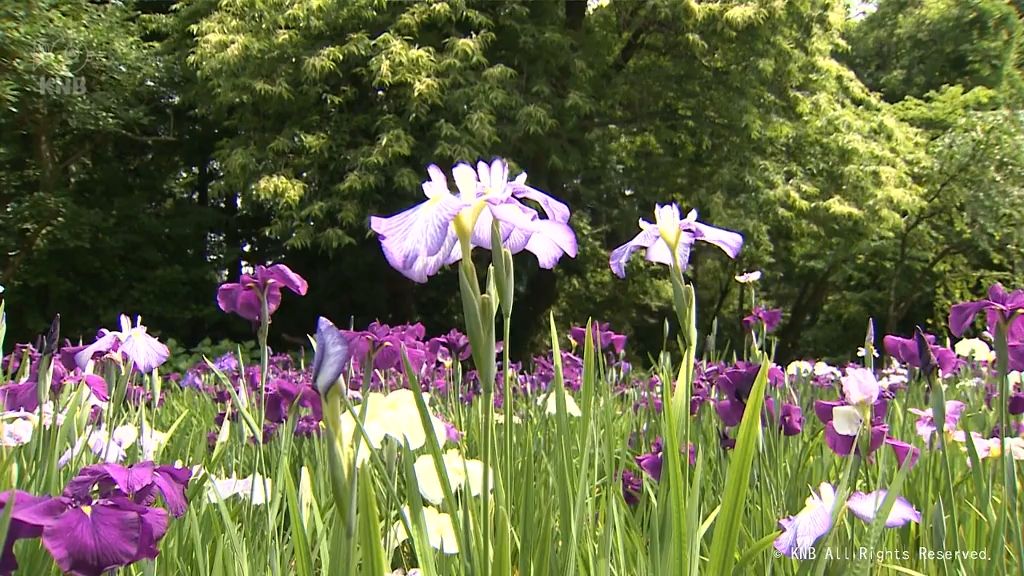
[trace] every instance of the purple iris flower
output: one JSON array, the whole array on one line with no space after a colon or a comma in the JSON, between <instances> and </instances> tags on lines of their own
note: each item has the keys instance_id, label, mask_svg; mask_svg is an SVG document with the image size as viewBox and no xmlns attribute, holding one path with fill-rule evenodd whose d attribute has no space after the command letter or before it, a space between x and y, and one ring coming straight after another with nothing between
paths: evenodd
<instances>
[{"instance_id":1,"label":"purple iris flower","mask_svg":"<svg viewBox=\"0 0 1024 576\"><path fill-rule=\"evenodd\" d=\"M624 335L615 333L609 329L609 324L596 322L592 324L592 335L595 346L598 346L602 350L611 346L617 356L623 352L628 338ZM571 328L570 333L570 338L578 346L584 345L586 334L586 328L582 326L576 326Z\"/></svg>"},{"instance_id":2,"label":"purple iris flower","mask_svg":"<svg viewBox=\"0 0 1024 576\"><path fill-rule=\"evenodd\" d=\"M14 573L19 568L13 549L15 542L20 539L36 538L41 536L43 532L42 525L32 521L40 511L35 509L41 505L43 514L52 508L51 499L47 497L40 497L18 490L0 493L0 512L4 512L12 499L14 507L0 559L0 575L7 576Z\"/></svg>"},{"instance_id":3,"label":"purple iris flower","mask_svg":"<svg viewBox=\"0 0 1024 576\"><path fill-rule=\"evenodd\" d=\"M802 428L804 420L801 408L796 405L787 403L783 405L781 409L780 426L785 436L791 436L798 435L802 432Z\"/></svg>"},{"instance_id":4,"label":"purple iris flower","mask_svg":"<svg viewBox=\"0 0 1024 576\"><path fill-rule=\"evenodd\" d=\"M921 356L921 350L916 338L903 338L892 335L888 335L883 338L883 347L888 355L900 362L920 369L924 367L924 360ZM923 336L927 343L928 349L933 357L941 375L945 377L955 372L961 365L962 361L958 358L953 350L935 344L935 335L925 334Z\"/></svg>"},{"instance_id":5,"label":"purple iris flower","mask_svg":"<svg viewBox=\"0 0 1024 576\"><path fill-rule=\"evenodd\" d=\"M750 393L760 369L760 365L741 361L733 367L725 370L716 380L716 386L725 398L715 401L715 408L726 427L737 426L741 422ZM770 384L777 387L785 382L785 374L779 367L773 364L769 369L768 378ZM765 409L770 420L774 420L775 412L774 400L766 396L765 403Z\"/></svg>"},{"instance_id":6,"label":"purple iris flower","mask_svg":"<svg viewBox=\"0 0 1024 576\"><path fill-rule=\"evenodd\" d=\"M1019 415L1024 413L1024 393L1017 391L1010 394L1008 405L1008 413L1014 415Z\"/></svg>"},{"instance_id":7,"label":"purple iris flower","mask_svg":"<svg viewBox=\"0 0 1024 576\"><path fill-rule=\"evenodd\" d=\"M458 233L470 234L470 246L491 249L492 222L498 221L502 244L514 254L526 250L536 255L542 268L552 269L564 253L575 258L577 251L577 240L568 223L570 212L566 205L546 194L525 184L526 174L522 173L510 182L507 162L499 157L490 163L478 162L476 170L468 163L458 163L451 170L459 195L450 193L445 173L436 165L427 166L430 179L421 184L426 201L390 217L370 217L370 228L379 235L385 257L393 267L411 280L422 283L444 266L461 260L463 256ZM523 198L538 203L547 217L542 219L538 211L522 203Z\"/></svg>"},{"instance_id":8,"label":"purple iris flower","mask_svg":"<svg viewBox=\"0 0 1024 576\"><path fill-rule=\"evenodd\" d=\"M469 340L465 334L456 329L452 329L449 333L443 336L432 338L427 344L427 348L432 354L437 355L442 347L446 349L451 358L461 361L467 360L471 355L471 348Z\"/></svg>"},{"instance_id":9,"label":"purple iris flower","mask_svg":"<svg viewBox=\"0 0 1024 576\"><path fill-rule=\"evenodd\" d=\"M887 403L881 395L881 388L871 371L863 368L847 367L845 376L841 378L844 399L837 401L816 401L814 406L816 415L825 425L825 442L833 452L841 456L848 456L854 451L857 434L867 427L869 436L869 454L879 448L885 439L888 428L883 422L887 407Z\"/></svg>"},{"instance_id":10,"label":"purple iris flower","mask_svg":"<svg viewBox=\"0 0 1024 576\"><path fill-rule=\"evenodd\" d=\"M154 559L158 554L157 544L168 528L167 511L140 505L123 496L95 499L88 497L81 499L61 495L29 510L30 516L26 520L42 529L42 542L62 571L79 576L99 576L108 571L145 559Z\"/></svg>"},{"instance_id":11,"label":"purple iris flower","mask_svg":"<svg viewBox=\"0 0 1024 576\"><path fill-rule=\"evenodd\" d=\"M639 503L639 499L642 492L642 479L628 470L623 470L621 474L622 489L625 502L630 506L634 506Z\"/></svg>"},{"instance_id":12,"label":"purple iris flower","mask_svg":"<svg viewBox=\"0 0 1024 576\"><path fill-rule=\"evenodd\" d=\"M81 576L99 576L105 572L145 559L155 558L158 554L157 544L166 532L168 525L167 510L152 507L157 492L162 494L169 509L177 516L184 514L186 504L184 492L191 475L189 470L143 462L130 468L111 464L86 467L70 482L62 495L54 498L15 493L11 527L0 563L0 574L8 574L17 567L12 550L13 540L41 536L43 544L63 572ZM7 504L9 495L0 495L0 503Z\"/></svg>"},{"instance_id":13,"label":"purple iris flower","mask_svg":"<svg viewBox=\"0 0 1024 576\"><path fill-rule=\"evenodd\" d=\"M141 317L137 317L134 327L128 315L121 314L120 319L121 331L112 331L101 329L95 342L79 352L75 356L75 360L79 368L83 369L95 354L117 352L132 361L136 369L140 372L147 373L151 372L164 363L169 357L170 353L167 347L156 339L148 334L146 326L141 324Z\"/></svg>"},{"instance_id":14,"label":"purple iris flower","mask_svg":"<svg viewBox=\"0 0 1024 576\"><path fill-rule=\"evenodd\" d=\"M268 267L258 264L253 274L242 274L239 282L223 284L218 288L217 299L219 307L226 313L235 313L255 323L260 321L262 308L261 296L266 299L268 315L272 315L279 307L282 299L281 287L284 287L299 295L306 295L308 288L307 281L284 264L275 264Z\"/></svg>"},{"instance_id":15,"label":"purple iris flower","mask_svg":"<svg viewBox=\"0 0 1024 576\"><path fill-rule=\"evenodd\" d=\"M655 214L655 224L639 219L640 233L627 243L617 248L611 253L609 263L613 272L621 278L625 278L625 267L634 251L644 249L647 261L668 265L672 265L673 251L677 258L676 265L681 271L687 268L691 248L697 239L718 246L732 258L737 258L743 243L743 238L740 234L698 222L696 210L691 210L685 219L680 219L680 212L677 204L673 203L668 205L656 205Z\"/></svg>"},{"instance_id":16,"label":"purple iris flower","mask_svg":"<svg viewBox=\"0 0 1024 576\"><path fill-rule=\"evenodd\" d=\"M5 410L12 411L21 410L31 412L37 411L39 404L39 396L36 382L32 381L26 381L26 382L14 384L8 384L0 387L0 402L2 402Z\"/></svg>"},{"instance_id":17,"label":"purple iris flower","mask_svg":"<svg viewBox=\"0 0 1024 576\"><path fill-rule=\"evenodd\" d=\"M650 452L636 456L635 460L638 466L655 481L660 481L663 463L663 444L662 440L659 436L652 443ZM696 447L690 443L688 451L688 461L691 466L696 464Z\"/></svg>"},{"instance_id":18,"label":"purple iris flower","mask_svg":"<svg viewBox=\"0 0 1024 576\"><path fill-rule=\"evenodd\" d=\"M774 540L774 548L780 553L788 557L804 557L817 541L828 533L832 528L835 509L839 503L834 487L827 483L821 483L817 493L812 490L811 495L805 502L805 506L798 514L782 519L779 523L784 532ZM885 489L869 493L855 492L847 499L846 506L855 516L868 523L872 523L877 515L886 495ZM910 522L920 522L922 516L905 498L897 497L884 524L888 528L900 527Z\"/></svg>"},{"instance_id":19,"label":"purple iris flower","mask_svg":"<svg viewBox=\"0 0 1024 576\"><path fill-rule=\"evenodd\" d=\"M751 315L745 317L742 321L743 328L747 331L753 331L759 322L763 324L766 332L772 332L778 325L781 321L783 312L779 309L766 309L759 306L755 306Z\"/></svg>"},{"instance_id":20,"label":"purple iris flower","mask_svg":"<svg viewBox=\"0 0 1024 576\"><path fill-rule=\"evenodd\" d=\"M958 337L962 335L971 324L978 313L984 310L991 313L990 324L1008 324L1024 311L1024 290L1016 290L1008 293L1001 284L995 283L989 289L987 299L957 304L951 307L948 321L951 332Z\"/></svg>"},{"instance_id":21,"label":"purple iris flower","mask_svg":"<svg viewBox=\"0 0 1024 576\"><path fill-rule=\"evenodd\" d=\"M932 408L921 410L922 409L908 408L909 412L919 417L915 425L917 433L924 441L927 445L931 440L937 429L934 419ZM956 430L960 418L966 406L963 402L953 400L945 402L945 420L943 430L950 434Z\"/></svg>"},{"instance_id":22,"label":"purple iris flower","mask_svg":"<svg viewBox=\"0 0 1024 576\"><path fill-rule=\"evenodd\" d=\"M351 358L351 347L346 336L327 319L320 316L318 320L317 330L315 338L317 345L312 369L314 386L321 396L325 397L330 389L339 379L346 368Z\"/></svg>"},{"instance_id":23,"label":"purple iris flower","mask_svg":"<svg viewBox=\"0 0 1024 576\"><path fill-rule=\"evenodd\" d=\"M152 461L144 461L128 467L117 464L100 464L87 466L81 469L78 475L69 482L64 492L65 496L77 499L84 499L98 486L100 497L121 496L128 498L140 505L150 506L155 502L157 494L162 496L167 507L174 516L179 517L185 513L187 506L185 491L193 473L188 469L169 466L156 466Z\"/></svg>"}]
</instances>

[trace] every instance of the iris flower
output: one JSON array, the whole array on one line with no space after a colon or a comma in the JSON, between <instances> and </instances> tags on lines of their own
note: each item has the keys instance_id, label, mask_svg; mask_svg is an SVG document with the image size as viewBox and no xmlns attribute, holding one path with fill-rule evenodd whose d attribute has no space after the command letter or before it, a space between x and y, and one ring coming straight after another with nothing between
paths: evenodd
<instances>
[{"instance_id":1,"label":"iris flower","mask_svg":"<svg viewBox=\"0 0 1024 576\"><path fill-rule=\"evenodd\" d=\"M784 532L774 540L774 547L779 553L788 557L801 557L813 547L814 543L830 531L833 523L833 517L838 501L834 487L827 483L821 483L817 493L812 490L811 495L805 502L805 507L794 516L782 519L779 523ZM887 494L886 490L879 490L870 493L854 492L846 501L847 508L858 518L869 524L873 522ZM897 497L884 523L885 528L900 527L910 522L920 522L921 514L904 497Z\"/></svg>"},{"instance_id":2,"label":"iris flower","mask_svg":"<svg viewBox=\"0 0 1024 576\"><path fill-rule=\"evenodd\" d=\"M117 353L128 358L139 372L149 373L164 363L168 358L170 353L167 347L156 339L148 334L146 326L141 324L141 317L137 317L134 327L128 315L121 314L120 319L120 331L101 330L96 341L75 355L75 363L83 370L96 353Z\"/></svg>"},{"instance_id":3,"label":"iris flower","mask_svg":"<svg viewBox=\"0 0 1024 576\"><path fill-rule=\"evenodd\" d=\"M374 448L380 448L384 439L390 437L400 444L407 444L411 450L420 449L426 442L428 431L424 429L418 411L413 391L409 389L398 389L386 395L372 391L366 395L362 403L343 413L341 417L342 437L353 443L359 430L355 419L365 410L365 418L362 423L370 444ZM445 423L435 416L430 416L431 433L436 437L439 446L443 446L448 438ZM357 464L361 464L369 459L369 453L363 441L356 457Z\"/></svg>"},{"instance_id":4,"label":"iris flower","mask_svg":"<svg viewBox=\"0 0 1024 576\"><path fill-rule=\"evenodd\" d=\"M837 401L824 401L820 400L815 402L815 413L825 425L825 439L827 444L837 455L846 456L853 452L855 439L862 429L867 429L870 439L869 453L877 450L884 441L888 428L883 422L888 403L881 396L881 387L870 370L850 367L846 371L846 375L841 378L844 399Z\"/></svg>"},{"instance_id":5,"label":"iris flower","mask_svg":"<svg viewBox=\"0 0 1024 576\"><path fill-rule=\"evenodd\" d=\"M949 315L949 326L954 335L961 336L971 324L978 312L985 311L991 316L992 324L1002 323L1008 325L1024 311L1024 290L1016 290L1008 293L1001 284L995 283L989 289L987 299L961 303L952 306Z\"/></svg>"},{"instance_id":6,"label":"iris flower","mask_svg":"<svg viewBox=\"0 0 1024 576\"><path fill-rule=\"evenodd\" d=\"M651 451L647 453L641 454L635 457L635 461L638 467L656 481L660 481L664 461L663 456L663 440L658 436L651 444ZM687 452L688 461L691 466L696 465L696 446L691 443ZM680 451L681 455L683 451L681 447Z\"/></svg>"},{"instance_id":7,"label":"iris flower","mask_svg":"<svg viewBox=\"0 0 1024 576\"><path fill-rule=\"evenodd\" d=\"M778 309L766 309L756 305L749 316L743 318L742 323L744 330L751 331L760 323L764 326L766 332L772 332L782 320L782 310Z\"/></svg>"},{"instance_id":8,"label":"iris flower","mask_svg":"<svg viewBox=\"0 0 1024 576\"><path fill-rule=\"evenodd\" d=\"M243 274L237 283L225 283L218 288L217 299L219 307L226 313L235 313L255 323L260 321L262 310L261 297L266 299L268 315L272 315L279 308L282 298L281 288L284 287L299 295L305 295L308 289L307 281L284 264L275 264L268 267L259 264L252 275Z\"/></svg>"},{"instance_id":9,"label":"iris flower","mask_svg":"<svg viewBox=\"0 0 1024 576\"><path fill-rule=\"evenodd\" d=\"M611 331L607 323L594 322L591 327L593 341L595 346L602 350L611 346L616 355L622 354L627 341L627 336ZM570 338L576 346L582 347L585 343L586 329L584 326L573 326L570 331Z\"/></svg>"},{"instance_id":10,"label":"iris flower","mask_svg":"<svg viewBox=\"0 0 1024 576\"><path fill-rule=\"evenodd\" d=\"M668 205L656 205L655 214L655 224L639 219L641 232L627 243L617 248L611 253L609 263L613 272L621 278L625 278L625 267L634 251L644 249L647 261L668 265L672 264L673 254L677 255L676 265L681 271L687 268L691 248L697 239L718 246L732 258L737 258L743 243L743 238L740 234L698 222L696 210L691 210L685 219L681 219L678 206L673 203Z\"/></svg>"},{"instance_id":11,"label":"iris flower","mask_svg":"<svg viewBox=\"0 0 1024 576\"><path fill-rule=\"evenodd\" d=\"M158 554L157 544L166 532L168 525L167 511L152 506L158 492L162 494L169 509L176 517L184 514L186 503L184 493L191 471L144 462L130 468L114 465L87 466L70 482L61 496L50 498L15 492L11 523L0 564L0 573L7 574L16 567L11 546L15 539L41 536L43 544L62 571L79 576L96 576L143 559L154 559ZM0 502L6 506L10 495L2 494Z\"/></svg>"},{"instance_id":12,"label":"iris flower","mask_svg":"<svg viewBox=\"0 0 1024 576\"><path fill-rule=\"evenodd\" d=\"M459 547L452 519L449 514L440 512L432 506L426 506L422 507L423 519L430 546L445 554L455 554L459 552ZM410 538L403 523L399 521L393 525L391 532L392 542L397 545ZM408 507L403 507L400 512L407 522L412 523L412 516Z\"/></svg>"},{"instance_id":13,"label":"iris flower","mask_svg":"<svg viewBox=\"0 0 1024 576\"><path fill-rule=\"evenodd\" d=\"M797 405L788 403L781 406L780 427L785 436L791 436L798 435L802 432L802 428L804 420L801 408Z\"/></svg>"},{"instance_id":14,"label":"iris flower","mask_svg":"<svg viewBox=\"0 0 1024 576\"><path fill-rule=\"evenodd\" d=\"M383 251L389 264L411 280L422 283L444 266L461 260L463 256L460 237L470 245L490 250L492 223L498 221L502 244L514 254L526 250L536 255L542 268L551 270L564 253L575 258L577 251L577 240L568 223L570 213L567 206L545 193L526 185L526 174L522 173L510 182L507 162L499 157L490 163L478 162L476 169L466 163L457 163L451 171L459 195L451 194L445 173L436 165L427 166L430 179L421 184L427 200L409 209L389 217L371 216L370 228L379 235ZM541 218L537 210L524 204L520 200L530 200L538 203L547 218Z\"/></svg>"},{"instance_id":15,"label":"iris flower","mask_svg":"<svg viewBox=\"0 0 1024 576\"><path fill-rule=\"evenodd\" d=\"M885 444L893 450L901 467L909 457L911 466L915 465L919 456L919 449L888 435L888 427L884 422L887 406L887 402L882 393L881 385L870 370L857 367L847 367L845 376L841 378L843 393L843 399L839 401L816 401L814 407L816 415L825 425L825 440L830 449L839 456L847 456L854 452L857 435L866 433L868 437L868 454L872 453Z\"/></svg>"},{"instance_id":16,"label":"iris flower","mask_svg":"<svg viewBox=\"0 0 1024 576\"><path fill-rule=\"evenodd\" d=\"M927 445L937 430L936 424L934 420L933 412L931 408L923 410L909 407L907 411L919 417L915 425L917 433L924 441ZM943 429L946 434L952 434L956 429L962 413L966 406L963 402L953 400L945 402L945 420L943 425Z\"/></svg>"},{"instance_id":17,"label":"iris flower","mask_svg":"<svg viewBox=\"0 0 1024 576\"><path fill-rule=\"evenodd\" d=\"M888 355L900 362L921 369L925 360L921 358L921 348L915 338L903 338L892 335L888 335L883 338L883 347ZM952 350L935 344L936 336L929 334L922 334L939 369L941 376L945 377L951 375L961 366L956 354Z\"/></svg>"},{"instance_id":18,"label":"iris flower","mask_svg":"<svg viewBox=\"0 0 1024 576\"><path fill-rule=\"evenodd\" d=\"M483 480L484 465L482 461L473 459L465 459L458 450L450 449L441 457L451 490L455 492L467 485L471 495L476 496L484 493ZM419 490L424 499L435 505L439 505L443 501L444 493L441 481L431 455L425 454L418 457L413 465ZM493 480L493 473L487 475Z\"/></svg>"},{"instance_id":19,"label":"iris flower","mask_svg":"<svg viewBox=\"0 0 1024 576\"><path fill-rule=\"evenodd\" d=\"M250 501L252 505L263 505L271 499L272 479L261 476L258 472L243 478L236 478L233 473L230 477L222 479L211 477L207 495L208 502L215 503L236 496Z\"/></svg>"},{"instance_id":20,"label":"iris flower","mask_svg":"<svg viewBox=\"0 0 1024 576\"><path fill-rule=\"evenodd\" d=\"M325 397L330 389L340 378L351 358L351 347L348 340L338 328L326 318L319 317L315 339L316 345L312 370L314 386L321 396Z\"/></svg>"}]
</instances>

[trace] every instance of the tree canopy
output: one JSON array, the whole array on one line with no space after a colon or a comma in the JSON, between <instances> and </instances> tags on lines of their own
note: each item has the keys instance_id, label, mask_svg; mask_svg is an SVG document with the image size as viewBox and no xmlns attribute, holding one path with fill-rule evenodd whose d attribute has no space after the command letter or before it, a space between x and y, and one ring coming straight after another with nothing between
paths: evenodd
<instances>
[{"instance_id":1,"label":"tree canopy","mask_svg":"<svg viewBox=\"0 0 1024 576\"><path fill-rule=\"evenodd\" d=\"M736 263L698 249L688 273L697 286L704 329L716 321L719 338L737 343L752 294L733 279L745 270L763 270L756 300L785 310L778 354L846 355L862 339L868 317L889 332L909 333L911 318L937 320L952 300L1021 271L1024 164L1021 124L1021 11L999 0L883 0L863 19L843 0L682 2L285 0L118 2L34 0L0 6L0 175L3 296L19 308L9 328L17 338L38 333L56 311L75 311L65 332L87 335L122 312L145 315L148 325L184 341L246 335L248 327L216 313L215 287L251 264L283 260L311 280L309 296L274 319L299 340L319 312L340 322L421 321L438 332L451 326L458 311L455 271L416 286L388 267L367 225L369 215L394 213L419 200L426 166L505 156L538 187L571 205L581 253L551 273L524 256L516 261L521 281L512 347L520 355L544 335L549 310L568 321L606 320L652 350L661 345L667 279L638 271L619 281L607 268L608 250L634 235L637 217L651 219L655 203L676 202L705 221L744 233L747 245Z\"/></svg>"}]
</instances>

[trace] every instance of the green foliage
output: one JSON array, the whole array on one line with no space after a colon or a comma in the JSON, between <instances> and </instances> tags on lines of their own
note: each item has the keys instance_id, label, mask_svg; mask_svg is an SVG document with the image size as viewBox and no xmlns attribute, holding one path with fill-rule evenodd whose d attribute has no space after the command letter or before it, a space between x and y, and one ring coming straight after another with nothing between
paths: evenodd
<instances>
[{"instance_id":1,"label":"green foliage","mask_svg":"<svg viewBox=\"0 0 1024 576\"><path fill-rule=\"evenodd\" d=\"M414 286L387 267L366 224L370 215L395 213L420 199L425 166L502 155L529 172L529 182L570 204L581 253L552 274L521 258L512 350L515 358L542 344L549 310L580 321L591 315L629 333L645 354L662 345L667 283L638 270L620 282L607 270L607 251L634 235L636 218L650 218L654 204L673 201L698 210L702 221L742 231L747 241L739 262L709 256L714 248L698 248L687 273L697 290L704 332L717 320L720 344L742 341L739 323L749 304L732 277L746 270L763 269L758 302L785 309L779 353L848 354L869 315L890 331L908 331L907 318L936 318L947 303L987 280L1015 275L1021 266L1019 229L1012 216L1019 207L1019 21L1011 6L996 0L885 0L864 20L850 21L846 1L834 0L687 2L545 2L325 0L258 0L112 3L37 0L0 7L0 194L7 208L0 216L2 281L23 312L10 327L19 340L43 330L53 312L75 310L66 333L87 336L123 311L144 314L149 325L193 343L208 335L249 338L250 326L218 314L212 300L218 282L237 276L246 264L285 260L312 281L311 297L279 314L276 348L298 344L318 312L342 321L422 321L436 331L450 326L458 313L456 272L447 270L427 287Z\"/></svg>"},{"instance_id":2,"label":"green foliage","mask_svg":"<svg viewBox=\"0 0 1024 576\"><path fill-rule=\"evenodd\" d=\"M968 88L1009 86L1018 97L1021 89L1020 62L1021 25L1017 11L1006 0L880 0L876 11L851 27L848 39L850 64L867 86L881 93L892 103L908 97L920 98L947 85L960 85Z\"/></svg>"}]
</instances>

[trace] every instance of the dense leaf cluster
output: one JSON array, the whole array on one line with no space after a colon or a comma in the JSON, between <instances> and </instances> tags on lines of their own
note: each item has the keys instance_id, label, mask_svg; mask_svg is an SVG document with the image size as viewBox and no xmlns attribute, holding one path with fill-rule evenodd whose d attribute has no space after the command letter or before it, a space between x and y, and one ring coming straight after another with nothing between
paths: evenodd
<instances>
[{"instance_id":1,"label":"dense leaf cluster","mask_svg":"<svg viewBox=\"0 0 1024 576\"><path fill-rule=\"evenodd\" d=\"M572 205L581 254L551 274L522 257L513 349L519 354L541 333L548 309L581 320L590 315L610 322L653 350L660 346L668 282L639 272L620 282L607 270L607 250L631 237L638 217L649 217L655 201L698 208L703 221L743 231L748 241L739 262L695 254L689 274L697 285L704 328L717 319L721 344L743 338L738 325L753 295L732 279L745 269L765 271L755 297L785 310L780 353L839 353L861 339L868 316L895 332L908 331L907 318L933 318L951 302L995 280L1018 274L1023 261L1020 220L1024 171L1020 106L1020 14L999 0L882 0L870 16L853 18L845 0L683 2L284 0L117 2L33 0L0 6L0 270L7 297L19 306L10 330L19 338L41 330L55 311L74 311L68 331L85 335L122 312L146 314L147 325L190 343L209 336L246 337L248 327L218 314L212 300L217 284L250 264L283 259L311 280L309 297L275 317L280 332L300 340L317 312L345 322L422 320L434 329L450 326L457 310L455 272L415 286L388 268L366 226L368 215L396 212L418 199L425 165L503 155L529 171L529 182Z\"/></svg>"}]
</instances>

